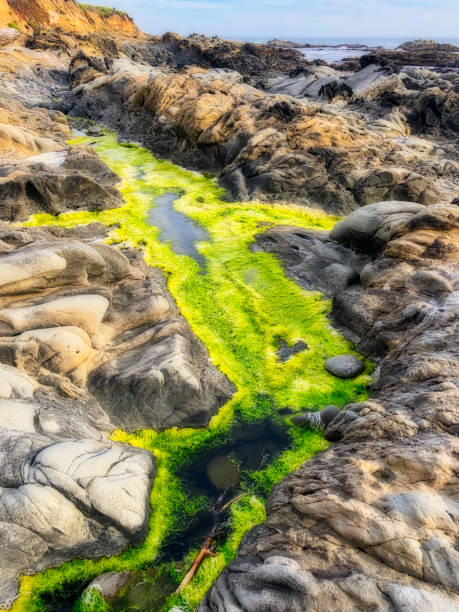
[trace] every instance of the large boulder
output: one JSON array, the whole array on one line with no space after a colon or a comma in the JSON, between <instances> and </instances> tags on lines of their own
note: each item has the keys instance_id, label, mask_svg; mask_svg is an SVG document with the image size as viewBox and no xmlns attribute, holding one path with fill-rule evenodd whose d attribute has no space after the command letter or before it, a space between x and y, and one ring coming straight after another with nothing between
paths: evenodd
<instances>
[{"instance_id":1,"label":"large boulder","mask_svg":"<svg viewBox=\"0 0 459 612\"><path fill-rule=\"evenodd\" d=\"M378 253L391 239L396 234L398 229L416 214L424 209L424 205L403 201L387 201L367 205L352 213L334 227L330 233L331 238L344 245L367 253Z\"/></svg>"},{"instance_id":2,"label":"large boulder","mask_svg":"<svg viewBox=\"0 0 459 612\"><path fill-rule=\"evenodd\" d=\"M3 205L2 216L4 220L24 220L31 214L41 212L57 214L70 210L86 209L91 211L118 207L122 202L122 198L114 186L120 179L111 171L89 147L79 147L53 154L37 155L24 160L12 162L2 168L0 179L0 197Z\"/></svg>"}]
</instances>

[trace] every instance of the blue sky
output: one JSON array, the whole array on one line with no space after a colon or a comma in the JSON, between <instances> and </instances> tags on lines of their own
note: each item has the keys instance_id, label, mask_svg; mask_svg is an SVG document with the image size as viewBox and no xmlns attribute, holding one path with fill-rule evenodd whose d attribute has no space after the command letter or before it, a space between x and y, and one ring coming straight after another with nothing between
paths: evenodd
<instances>
[{"instance_id":1,"label":"blue sky","mask_svg":"<svg viewBox=\"0 0 459 612\"><path fill-rule=\"evenodd\" d=\"M174 31L184 35L193 32L232 37L239 36L282 37L321 38L331 37L352 39L363 38L399 38L406 40L421 37L453 39L459 37L459 0L110 0L108 4L129 13L143 30L155 34ZM90 4L102 4L101 0L89 1Z\"/></svg>"}]
</instances>

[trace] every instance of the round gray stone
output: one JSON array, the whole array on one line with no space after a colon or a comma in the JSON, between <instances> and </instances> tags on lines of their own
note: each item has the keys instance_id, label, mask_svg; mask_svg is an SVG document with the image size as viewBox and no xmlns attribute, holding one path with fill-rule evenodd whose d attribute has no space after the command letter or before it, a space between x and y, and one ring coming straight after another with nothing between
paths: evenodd
<instances>
[{"instance_id":1,"label":"round gray stone","mask_svg":"<svg viewBox=\"0 0 459 612\"><path fill-rule=\"evenodd\" d=\"M240 478L239 470L235 464L229 457L223 456L217 456L207 465L207 476L211 483L218 489L223 490L237 485Z\"/></svg>"},{"instance_id":2,"label":"round gray stone","mask_svg":"<svg viewBox=\"0 0 459 612\"><path fill-rule=\"evenodd\" d=\"M348 354L336 356L325 362L325 367L327 371L336 376L342 378L351 378L355 377L363 372L365 367L362 361L354 355Z\"/></svg>"},{"instance_id":3,"label":"round gray stone","mask_svg":"<svg viewBox=\"0 0 459 612\"><path fill-rule=\"evenodd\" d=\"M88 592L92 589L98 590L104 600L108 602L116 598L116 597L125 585L130 576L130 572L126 571L120 572L112 572L103 574L94 579L85 591Z\"/></svg>"}]
</instances>

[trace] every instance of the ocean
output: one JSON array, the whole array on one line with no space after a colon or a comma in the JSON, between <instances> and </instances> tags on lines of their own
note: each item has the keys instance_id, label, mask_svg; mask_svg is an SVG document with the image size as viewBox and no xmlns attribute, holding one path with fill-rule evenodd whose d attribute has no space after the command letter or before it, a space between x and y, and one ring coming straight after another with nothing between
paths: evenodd
<instances>
[{"instance_id":1,"label":"ocean","mask_svg":"<svg viewBox=\"0 0 459 612\"><path fill-rule=\"evenodd\" d=\"M343 47L346 44L365 45L371 47L382 47L386 49L394 49L404 42L410 39L408 38L342 38L298 37L284 37L278 36L276 38L297 43L306 43L314 46L311 47L299 49L308 60L312 61L316 59L321 59L329 63L340 63L344 58L351 57L359 57L369 51ZM271 38L263 37L236 37L228 37L233 40L258 43L266 43ZM450 43L459 46L459 38L448 39L438 38L434 39L440 43ZM330 48L329 45L337 45L342 47L335 48Z\"/></svg>"}]
</instances>

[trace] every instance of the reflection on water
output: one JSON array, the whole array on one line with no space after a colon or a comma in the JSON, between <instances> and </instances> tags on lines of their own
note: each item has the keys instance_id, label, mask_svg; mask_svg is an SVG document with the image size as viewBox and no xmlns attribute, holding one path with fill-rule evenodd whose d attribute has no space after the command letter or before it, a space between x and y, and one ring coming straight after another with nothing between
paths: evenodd
<instances>
[{"instance_id":1,"label":"reflection on water","mask_svg":"<svg viewBox=\"0 0 459 612\"><path fill-rule=\"evenodd\" d=\"M205 241L209 239L208 233L203 228L188 217L176 211L173 205L175 201L179 196L174 193L167 193L155 198L154 203L149 213L148 222L152 225L158 227L160 231L159 238L162 242L170 241L175 252L181 254L188 255L200 264L203 269L205 268L205 259L198 251L195 244L200 241Z\"/></svg>"}]
</instances>

